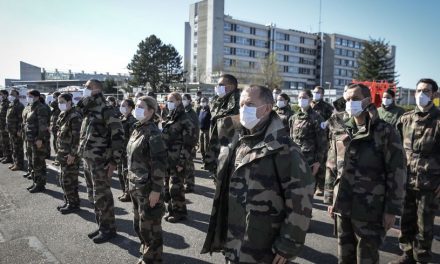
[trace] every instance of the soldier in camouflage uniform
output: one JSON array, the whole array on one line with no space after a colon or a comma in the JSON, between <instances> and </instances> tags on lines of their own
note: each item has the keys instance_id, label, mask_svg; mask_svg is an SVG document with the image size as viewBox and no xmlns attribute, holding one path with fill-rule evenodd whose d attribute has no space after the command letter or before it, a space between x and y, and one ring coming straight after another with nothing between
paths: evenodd
<instances>
[{"instance_id":1,"label":"soldier in camouflage uniform","mask_svg":"<svg viewBox=\"0 0 440 264\"><path fill-rule=\"evenodd\" d=\"M212 100L210 108L211 110L211 118L210 137L205 159L204 164L204 169L208 170L215 173L217 165L220 148L220 143L218 139L218 135L217 122L221 122L221 119L227 116L235 115L239 114L239 108L240 92L237 88L238 84L237 80L234 76L227 74L220 76L218 81L218 85L215 89L216 93Z\"/></svg>"},{"instance_id":2,"label":"soldier in camouflage uniform","mask_svg":"<svg viewBox=\"0 0 440 264\"><path fill-rule=\"evenodd\" d=\"M57 124L54 124L58 127L57 146L58 151L56 160L60 163L60 183L64 193L64 199L65 203L57 208L62 214L68 214L79 210L80 206L80 200L78 194L78 181L80 157L78 156L79 138L81 127L82 117L72 106L72 95L65 93L56 98L61 112L57 120Z\"/></svg>"},{"instance_id":3,"label":"soldier in camouflage uniform","mask_svg":"<svg viewBox=\"0 0 440 264\"><path fill-rule=\"evenodd\" d=\"M47 108L42 104L39 91L35 90L28 91L28 101L30 105L30 111L26 113L26 118L24 118L24 132L26 136L27 149L31 154L31 160L27 160L31 164L33 177L33 187L28 190L31 193L41 192L45 190L46 178L46 166L45 159L47 155L46 151L47 151L45 144L49 127L49 116L50 114Z\"/></svg>"},{"instance_id":4,"label":"soldier in camouflage uniform","mask_svg":"<svg viewBox=\"0 0 440 264\"><path fill-rule=\"evenodd\" d=\"M135 103L130 99L123 100L119 110L121 113L121 117L120 117L123 129L124 129L125 141L124 146L127 146L129 140L132 133L134 129L134 125L136 122L136 118L132 115L132 111L135 107ZM122 193L118 198L121 202L129 202L131 199L128 191L127 166L127 156L126 149L124 149L121 157L121 161L118 165L118 177L120 182Z\"/></svg>"},{"instance_id":5,"label":"soldier in camouflage uniform","mask_svg":"<svg viewBox=\"0 0 440 264\"><path fill-rule=\"evenodd\" d=\"M50 106L46 103L46 97L44 94L40 94L40 101L43 106L44 107L45 107L49 114L48 117L47 124L48 122L48 127L46 133L45 133L46 135L43 141L43 145L45 146L46 150L46 159L50 159L51 157L51 152L50 137L51 137L50 133L51 115L51 110ZM46 171L46 166L45 169Z\"/></svg>"},{"instance_id":6,"label":"soldier in camouflage uniform","mask_svg":"<svg viewBox=\"0 0 440 264\"><path fill-rule=\"evenodd\" d=\"M195 177L194 172L195 174L194 160L196 157L196 145L192 148L191 157L187 162L185 174L186 174L185 179L185 191L186 193L190 193L194 191L195 181ZM193 109L191 96L189 94L185 94L183 98L182 103L185 109L185 113L188 115L196 128L195 128L197 136L197 139L199 139L200 133L200 128L197 114Z\"/></svg>"},{"instance_id":7,"label":"soldier in camouflage uniform","mask_svg":"<svg viewBox=\"0 0 440 264\"><path fill-rule=\"evenodd\" d=\"M390 125L396 126L400 118L405 112L405 110L401 107L397 106L395 102L395 92L391 89L389 89L383 93L382 100L382 106L378 109L379 117L386 122L392 124Z\"/></svg>"},{"instance_id":8,"label":"soldier in camouflage uniform","mask_svg":"<svg viewBox=\"0 0 440 264\"><path fill-rule=\"evenodd\" d=\"M154 117L159 109L157 103L152 97L147 96L138 98L136 105L135 114L137 120L134 130L128 142L127 147L129 191L133 205L134 219L134 229L138 236L141 242L141 250L142 256L138 263L142 264L149 263L162 263L163 240L162 235L161 219L164 214L164 203L163 199L164 183L167 173L167 152L165 143L162 138L160 131L154 122Z\"/></svg>"},{"instance_id":9,"label":"soldier in camouflage uniform","mask_svg":"<svg viewBox=\"0 0 440 264\"><path fill-rule=\"evenodd\" d=\"M11 90L8 100L10 101L9 107L7 113L6 120L7 128L11 142L12 149L13 165L9 167L12 171L23 170L24 166L23 139L21 130L22 122L22 115L24 107L19 100L19 92L16 90Z\"/></svg>"},{"instance_id":10,"label":"soldier in camouflage uniform","mask_svg":"<svg viewBox=\"0 0 440 264\"><path fill-rule=\"evenodd\" d=\"M8 96L8 91L4 90L0 90L0 101L1 99L0 106L0 137L1 149L3 156L2 160L0 158L1 163L5 164L13 162L12 155L10 140L7 128L6 121L6 117L10 102L9 103Z\"/></svg>"},{"instance_id":11,"label":"soldier in camouflage uniform","mask_svg":"<svg viewBox=\"0 0 440 264\"><path fill-rule=\"evenodd\" d=\"M243 91L240 103L241 107L239 116L232 116L224 118L218 127L221 146L217 175L218 179L209 226L202 253L223 252L228 263L284 263L298 256L304 243L312 212L312 197L314 185L310 170L304 158L296 144L292 142L286 129L277 114L273 110L273 100L271 91L267 87L253 86Z\"/></svg>"},{"instance_id":12,"label":"soldier in camouflage uniform","mask_svg":"<svg viewBox=\"0 0 440 264\"><path fill-rule=\"evenodd\" d=\"M309 107L312 95L310 90L304 90L299 93L298 98L299 104L301 111L292 115L289 121L290 135L293 140L300 148L308 164L311 168L312 176L316 177L317 174L320 167L324 167L325 161L325 154L327 150L327 139L325 130L320 126L323 121L321 116Z\"/></svg>"},{"instance_id":13,"label":"soldier in camouflage uniform","mask_svg":"<svg viewBox=\"0 0 440 264\"><path fill-rule=\"evenodd\" d=\"M403 145L408 162L408 183L403 212L401 219L401 233L399 241L404 253L400 259L390 263L430 263L432 259L431 252L431 248L433 236L434 218L438 208L440 193L440 110L432 104L433 95L438 89L437 83L431 79L421 79L417 85L415 94L417 106L415 110L405 113L400 119L397 125L403 137Z\"/></svg>"},{"instance_id":14,"label":"soldier in camouflage uniform","mask_svg":"<svg viewBox=\"0 0 440 264\"><path fill-rule=\"evenodd\" d=\"M50 121L50 128L52 136L52 142L53 148L55 152L55 156L57 156L57 151L58 151L57 147L57 143L58 129L57 124L58 118L61 112L58 106L58 97L60 94L60 92L57 92L53 93L53 98L54 100L50 103L50 107L52 108L51 112ZM56 160L53 164L57 166L59 165L59 162Z\"/></svg>"},{"instance_id":15,"label":"soldier in camouflage uniform","mask_svg":"<svg viewBox=\"0 0 440 264\"><path fill-rule=\"evenodd\" d=\"M379 256L378 249L382 242L386 232L395 223L395 216L401 214L405 192L406 174L405 165L406 161L398 132L393 126L379 119L376 108L371 102L371 97L369 88L361 84L351 84L344 95L346 102L346 110L350 117L342 122L336 122L332 117L329 122L331 139L328 155L324 198L324 202L329 204L328 211L336 220L338 243L338 255L339 263L379 263Z\"/></svg>"},{"instance_id":16,"label":"soldier in camouflage uniform","mask_svg":"<svg viewBox=\"0 0 440 264\"><path fill-rule=\"evenodd\" d=\"M186 218L187 212L184 187L185 171L189 159L191 159L191 153L194 147L197 143L197 128L194 124L190 116L185 113L181 95L174 92L168 95L167 102L167 106L170 112L166 122L163 125L163 136L168 148L169 179L167 179L165 188L166 202L168 202L168 213L164 220L175 223Z\"/></svg>"},{"instance_id":17,"label":"soldier in camouflage uniform","mask_svg":"<svg viewBox=\"0 0 440 264\"><path fill-rule=\"evenodd\" d=\"M93 79L86 82L82 100L76 105L82 109L83 118L80 136L80 143L78 155L84 159L88 172L92 179L93 185L94 203L96 219L99 229L88 234L89 238L93 239L93 243L102 243L107 241L116 236L116 230L114 208L114 202L111 190L111 179L114 171L120 161L124 142L124 134L120 119L116 115L114 111L110 107L106 106L106 102L102 93L103 87L102 83L98 80Z\"/></svg>"},{"instance_id":18,"label":"soldier in camouflage uniform","mask_svg":"<svg viewBox=\"0 0 440 264\"><path fill-rule=\"evenodd\" d=\"M289 121L290 117L294 114L294 112L291 108L290 103L290 99L288 95L284 93L281 93L276 99L276 105L274 108L274 110L279 116L285 126L287 131L289 131Z\"/></svg>"},{"instance_id":19,"label":"soldier in camouflage uniform","mask_svg":"<svg viewBox=\"0 0 440 264\"><path fill-rule=\"evenodd\" d=\"M322 117L324 121L327 121L333 113L333 107L328 103L324 101L324 90L321 86L316 86L313 90L312 95L313 93L313 99L311 103L312 109L316 112ZM325 178L325 166L321 166L318 171L316 178L316 190L315 194L318 196L322 196L323 194ZM325 127L325 134L328 140L329 132L327 128L327 123L323 123L321 127ZM327 158L327 150L324 156L324 163ZM328 151L328 144L326 147Z\"/></svg>"},{"instance_id":20,"label":"soldier in camouflage uniform","mask_svg":"<svg viewBox=\"0 0 440 264\"><path fill-rule=\"evenodd\" d=\"M22 135L21 135L25 145L25 151L27 162L27 172L23 174L23 177L30 179L32 179L32 174L33 176L32 169L32 145L28 144L28 143L25 131L25 125L27 121L28 116L31 111L32 104L28 101L22 113L22 122L21 127ZM33 100L33 98L27 98L27 100ZM32 186L28 187L28 189L33 188L33 184Z\"/></svg>"}]
</instances>

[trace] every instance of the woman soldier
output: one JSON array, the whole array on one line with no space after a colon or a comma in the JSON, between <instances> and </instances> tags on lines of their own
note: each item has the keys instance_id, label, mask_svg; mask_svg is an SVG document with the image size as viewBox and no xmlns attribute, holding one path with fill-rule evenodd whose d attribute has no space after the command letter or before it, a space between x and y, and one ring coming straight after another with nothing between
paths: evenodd
<instances>
[{"instance_id":1,"label":"woman soldier","mask_svg":"<svg viewBox=\"0 0 440 264\"><path fill-rule=\"evenodd\" d=\"M289 119L294 113L290 105L290 99L288 95L284 93L282 93L277 96L276 100L276 104L275 111L281 119L287 130L289 130Z\"/></svg>"},{"instance_id":2,"label":"woman soldier","mask_svg":"<svg viewBox=\"0 0 440 264\"><path fill-rule=\"evenodd\" d=\"M126 140L124 146L127 146L128 141L134 128L134 124L136 123L136 118L132 114L132 110L136 107L132 99L128 99L123 100L119 109L121 113L121 121L124 131L124 135ZM128 193L127 167L127 158L126 151L124 151L121 157L121 161L118 165L118 175L121 187L122 193L118 198L121 202L130 202L130 196Z\"/></svg>"},{"instance_id":3,"label":"woman soldier","mask_svg":"<svg viewBox=\"0 0 440 264\"><path fill-rule=\"evenodd\" d=\"M164 213L163 191L164 187L164 182L167 172L167 154L166 147L161 135L160 131L153 121L154 117L157 113L158 105L154 98L148 96L144 96L137 99L134 115L137 120L127 146L127 158L129 189L134 211L134 228L141 242L141 250L142 256L138 263L157 263L162 261L163 240L162 236L161 219Z\"/></svg>"}]
</instances>

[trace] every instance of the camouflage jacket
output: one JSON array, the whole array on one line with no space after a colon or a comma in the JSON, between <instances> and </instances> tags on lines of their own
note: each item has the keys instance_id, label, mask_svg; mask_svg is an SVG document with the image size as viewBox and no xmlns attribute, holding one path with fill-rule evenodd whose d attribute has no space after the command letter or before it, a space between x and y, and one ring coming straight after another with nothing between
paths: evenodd
<instances>
[{"instance_id":1,"label":"camouflage jacket","mask_svg":"<svg viewBox=\"0 0 440 264\"><path fill-rule=\"evenodd\" d=\"M418 109L405 113L400 119L397 125L403 137L403 145L408 162L408 173L409 187L420 190L435 190L440 184L440 110L434 106L427 112L423 112Z\"/></svg>"},{"instance_id":2,"label":"camouflage jacket","mask_svg":"<svg viewBox=\"0 0 440 264\"><path fill-rule=\"evenodd\" d=\"M395 127L396 127L397 123L398 122L400 117L405 113L405 110L401 107L398 106L393 103L393 104L387 107L383 106L378 109L379 117L386 122L389 123Z\"/></svg>"},{"instance_id":3,"label":"camouflage jacket","mask_svg":"<svg viewBox=\"0 0 440 264\"><path fill-rule=\"evenodd\" d=\"M7 98L5 99L3 99L0 103L0 131L5 131L6 129L6 117L10 102L9 102Z\"/></svg>"},{"instance_id":4,"label":"camouflage jacket","mask_svg":"<svg viewBox=\"0 0 440 264\"><path fill-rule=\"evenodd\" d=\"M40 140L44 141L47 140L47 136L49 125L49 116L50 114L46 106L39 101L31 103L29 111L23 112L26 116L23 118L24 126L24 130L25 136L27 141L33 141Z\"/></svg>"},{"instance_id":5,"label":"camouflage jacket","mask_svg":"<svg viewBox=\"0 0 440 264\"><path fill-rule=\"evenodd\" d=\"M114 165L120 162L121 157L124 146L124 133L121 122L112 109L106 106L105 99L101 93L96 95L84 98L78 103L78 107L82 109L83 118L80 136L80 146L78 152L78 156L88 159L105 159L107 163L112 162Z\"/></svg>"},{"instance_id":6,"label":"camouflage jacket","mask_svg":"<svg viewBox=\"0 0 440 264\"><path fill-rule=\"evenodd\" d=\"M23 140L27 140L26 138L26 134L24 130L27 117L31 110L31 104L27 104L24 108L22 114L22 121L21 128Z\"/></svg>"},{"instance_id":7,"label":"camouflage jacket","mask_svg":"<svg viewBox=\"0 0 440 264\"><path fill-rule=\"evenodd\" d=\"M288 259L292 259L298 255L304 243L312 212L312 196L314 184L309 167L306 162L297 145L290 139L287 131L276 113L272 112L268 120L255 130L260 131L252 135L240 125L239 116L226 117L219 129L221 148L217 173L218 178L208 230L202 253L223 251L227 259L233 263L271 263L276 253Z\"/></svg>"},{"instance_id":8,"label":"camouflage jacket","mask_svg":"<svg viewBox=\"0 0 440 264\"><path fill-rule=\"evenodd\" d=\"M157 126L151 121L145 122L137 122L134 126L134 130L129 139L126 150L127 152L128 178L135 188L141 188L145 186L150 190L161 193L163 191L164 181L167 175L167 156L166 145L162 138L161 133Z\"/></svg>"},{"instance_id":9,"label":"camouflage jacket","mask_svg":"<svg viewBox=\"0 0 440 264\"><path fill-rule=\"evenodd\" d=\"M189 106L185 107L185 113L189 116L193 123L196 128L197 139L198 138L199 138L200 131L200 127L199 122L198 115L194 110L191 105L187 105Z\"/></svg>"},{"instance_id":10,"label":"camouflage jacket","mask_svg":"<svg viewBox=\"0 0 440 264\"><path fill-rule=\"evenodd\" d=\"M294 114L294 112L288 104L287 106L286 106L282 108L274 107L274 110L278 115L282 121L287 130L289 130L289 121L290 117Z\"/></svg>"},{"instance_id":11,"label":"camouflage jacket","mask_svg":"<svg viewBox=\"0 0 440 264\"><path fill-rule=\"evenodd\" d=\"M9 104L9 107L7 112L6 121L7 128L8 132L12 134L12 133L16 134L16 133L21 131L21 127L23 122L23 118L22 116L24 108L24 105L20 103L19 99L15 99L14 101Z\"/></svg>"},{"instance_id":12,"label":"camouflage jacket","mask_svg":"<svg viewBox=\"0 0 440 264\"><path fill-rule=\"evenodd\" d=\"M206 152L205 165L205 169L209 170L214 171L217 166L218 161L218 157L220 149L220 143L218 139L218 127L222 125L222 119L226 117L239 114L239 108L240 92L237 88L233 91L222 98L215 96L212 100L210 108L211 112L211 116L210 137L207 151Z\"/></svg>"},{"instance_id":13,"label":"camouflage jacket","mask_svg":"<svg viewBox=\"0 0 440 264\"><path fill-rule=\"evenodd\" d=\"M65 112L61 112L58 118L56 126L58 127L57 134L57 139L58 155L61 155L63 157L69 154L72 156L76 156L78 153L79 142L80 136L82 117L76 110L72 108Z\"/></svg>"},{"instance_id":14,"label":"camouflage jacket","mask_svg":"<svg viewBox=\"0 0 440 264\"><path fill-rule=\"evenodd\" d=\"M125 139L124 146L127 146L129 140L131 135L134 130L134 126L137 121L135 117L130 113L127 116L123 115L120 116L122 126L124 131ZM124 148L124 152L125 154L125 150Z\"/></svg>"},{"instance_id":15,"label":"camouflage jacket","mask_svg":"<svg viewBox=\"0 0 440 264\"><path fill-rule=\"evenodd\" d=\"M193 148L197 145L198 137L197 138L198 133L197 128L189 115L187 115L182 104L179 104L175 110L171 111L169 117L168 115L167 120L163 125L163 137L167 146L168 152L168 160L170 168L175 168L177 165L181 167L185 167L186 162L191 158L191 152Z\"/></svg>"},{"instance_id":16,"label":"camouflage jacket","mask_svg":"<svg viewBox=\"0 0 440 264\"><path fill-rule=\"evenodd\" d=\"M311 165L316 162L324 165L324 160L326 153L327 149L327 139L326 130L321 127L323 120L320 115L310 108L305 112L300 112L296 113L290 118L289 123L290 131L290 135L294 142L298 144L309 165Z\"/></svg>"},{"instance_id":17,"label":"camouflage jacket","mask_svg":"<svg viewBox=\"0 0 440 264\"><path fill-rule=\"evenodd\" d=\"M405 192L406 176L406 161L400 138L395 128L378 117L377 110L373 104L368 107L366 125L358 128L353 118L345 119L345 123L340 121L340 116L333 115L329 122L331 138L330 147L328 153L325 185L324 202L328 204L333 204L335 213L347 217L368 222L375 222L382 221L384 213L395 215L401 214ZM335 116L339 120L334 120Z\"/></svg>"},{"instance_id":18,"label":"camouflage jacket","mask_svg":"<svg viewBox=\"0 0 440 264\"><path fill-rule=\"evenodd\" d=\"M61 112L58 105L58 100L53 100L55 101L51 102L52 112L51 110L50 123L52 132L54 133L58 130L57 123L58 118Z\"/></svg>"},{"instance_id":19,"label":"camouflage jacket","mask_svg":"<svg viewBox=\"0 0 440 264\"><path fill-rule=\"evenodd\" d=\"M322 100L320 100L316 102L314 101L312 101L311 106L311 108L321 116L324 120L325 121L327 121L333 113L333 109L334 109L330 104Z\"/></svg>"}]
</instances>

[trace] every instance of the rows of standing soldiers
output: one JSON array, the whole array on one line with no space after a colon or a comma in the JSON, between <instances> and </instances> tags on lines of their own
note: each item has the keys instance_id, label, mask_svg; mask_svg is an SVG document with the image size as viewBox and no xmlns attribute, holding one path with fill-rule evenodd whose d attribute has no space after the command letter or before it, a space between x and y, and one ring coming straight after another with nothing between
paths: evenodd
<instances>
[{"instance_id":1,"label":"rows of standing soldiers","mask_svg":"<svg viewBox=\"0 0 440 264\"><path fill-rule=\"evenodd\" d=\"M71 93L53 93L55 100L47 106L44 96L37 90L28 91L26 107L20 103L18 90L1 90L0 123L0 137L2 148L2 163L9 164L12 171L25 170L24 176L33 181L28 188L30 193L44 192L46 181L46 158L50 158L51 143L56 154L54 164L60 167L60 184L64 193L64 203L56 208L64 215L79 211L78 178L81 163L83 165L89 200L93 203L98 227L87 235L96 243L104 243L116 235L113 195L110 188L110 179L116 169L123 194L117 198L123 202L132 202L134 210L134 228L141 242L139 263L154 263L162 261L162 218L171 223L183 222L187 216L185 193L195 191L194 162L197 148L200 152L205 170L211 171L217 187L210 227L215 226L216 202L222 191L221 149L232 137L219 131L228 127L228 117L239 116L242 124L246 129L237 81L232 75L223 75L219 80L215 97L211 101L199 92L194 102L189 94L182 95L175 92L168 94L164 105L159 106L153 94L146 96L139 94L133 99L125 99L118 103L114 97L105 98L102 92L102 82L92 79L86 83L82 99L75 105ZM396 263L430 262L434 213L438 203L440 176L439 171L440 113L429 100L422 105L423 95L416 97L419 109L405 114L403 109L396 105L394 91L388 90L383 95L382 106L377 110L365 94L365 87L355 85L347 90L343 97L330 104L324 101L324 89L318 86L314 89L301 91L298 95L298 111L293 111L289 96L278 89L273 89L271 120L279 119L289 139L298 146L302 161L309 166L303 172L313 179L313 192L318 196L323 196L337 227L339 263L378 263L378 248L389 225L381 222L385 214L402 215L400 241L405 254ZM262 250L252 248L240 258L241 246L236 244L230 249L224 240L217 248L209 232L202 252L222 251L230 263L244 262L246 254L250 254L249 263L267 262ZM298 223L290 218L292 228L302 229L289 238L299 246L303 245L308 220ZM281 263L297 256L299 251L292 249L273 249L270 258L274 257ZM432 94L439 89L434 81L425 78L417 86L424 85L418 94ZM361 101L349 97L350 90L359 89L364 95ZM365 113L369 124L356 124L355 117ZM310 220L312 210L303 204L303 218ZM238 147L233 157L240 157L244 150ZM239 167L239 162L229 169L229 174ZM279 173L284 167L275 165L275 174ZM385 170L385 180L376 178ZM356 177L364 181L364 186L357 182ZM24 152L28 161L25 169ZM361 197L353 196L357 191Z\"/></svg>"}]
</instances>

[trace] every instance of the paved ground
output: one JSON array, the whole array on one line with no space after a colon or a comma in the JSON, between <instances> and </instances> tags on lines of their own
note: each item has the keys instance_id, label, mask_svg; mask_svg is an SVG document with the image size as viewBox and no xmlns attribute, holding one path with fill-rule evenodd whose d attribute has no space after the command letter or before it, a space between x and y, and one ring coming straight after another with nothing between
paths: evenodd
<instances>
[{"instance_id":1,"label":"paved ground","mask_svg":"<svg viewBox=\"0 0 440 264\"><path fill-rule=\"evenodd\" d=\"M30 181L22 177L20 172L9 172L6 165L0 164L0 263L136 263L139 256L139 243L132 227L132 211L130 203L122 203L115 199L118 236L108 244L96 245L85 235L96 228L93 210L87 199L84 179L80 178L80 195L83 208L78 214L62 215L55 208L62 202L62 190L57 184L55 167L51 167L48 177L47 192L31 195L25 188L30 185ZM163 223L164 237L164 263L224 263L222 256L218 253L212 256L199 254L204 240L207 228L214 189L214 185L206 172L199 170L200 166L197 159L196 168L196 178L197 184L195 193L187 195L189 214L188 220L178 224ZM318 198L315 202L312 225L306 240L306 245L296 263L336 263L336 239L332 236L333 230L331 220L325 212L325 207ZM400 254L397 242L398 231L394 229L390 231L381 253L381 263L385 263ZM119 182L115 176L112 181L114 198L120 195ZM434 241L435 263L440 263L440 242Z\"/></svg>"}]
</instances>

